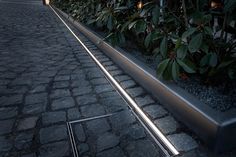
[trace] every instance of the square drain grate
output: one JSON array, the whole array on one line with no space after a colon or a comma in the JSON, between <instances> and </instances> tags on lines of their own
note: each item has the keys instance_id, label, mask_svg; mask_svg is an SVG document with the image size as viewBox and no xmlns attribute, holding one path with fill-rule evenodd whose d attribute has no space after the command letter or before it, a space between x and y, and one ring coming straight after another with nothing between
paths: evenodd
<instances>
[{"instance_id":1,"label":"square drain grate","mask_svg":"<svg viewBox=\"0 0 236 157\"><path fill-rule=\"evenodd\" d=\"M145 129L135 117L130 110L125 110L112 114L105 115L68 122L67 125L74 157L111 157L109 156L116 157L136 156L143 157L162 157L166 156L162 151L156 144Z\"/></svg>"}]
</instances>

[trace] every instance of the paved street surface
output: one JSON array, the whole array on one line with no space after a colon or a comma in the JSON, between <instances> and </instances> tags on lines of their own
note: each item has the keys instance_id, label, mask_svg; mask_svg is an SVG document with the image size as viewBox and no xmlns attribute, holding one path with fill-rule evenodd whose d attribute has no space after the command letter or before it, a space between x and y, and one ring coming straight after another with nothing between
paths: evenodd
<instances>
[{"instance_id":1,"label":"paved street surface","mask_svg":"<svg viewBox=\"0 0 236 157\"><path fill-rule=\"evenodd\" d=\"M75 139L75 144L73 148L77 149L80 157L91 157L95 156L100 157L159 157L163 156L161 151L149 136L143 127L132 114L127 105L105 78L99 69L93 62L82 47L69 32L66 28L49 8L42 5L41 1L19 0L12 1L2 0L0 3L0 157L73 157L73 152L69 135ZM128 89L130 94L136 97L144 94L143 89L137 86L134 81L115 66L107 57L100 55L99 59L103 61L111 72L121 83L123 87ZM154 102L151 98L144 95L142 98L136 98L144 105L153 104ZM168 114L166 110L156 105L161 112L154 115L161 117ZM68 133L67 122L71 122L75 120L83 120L77 122L71 123L72 128L72 132ZM110 114L106 117L88 120L86 118L99 116ZM94 48L90 42L90 48Z\"/></svg>"}]
</instances>

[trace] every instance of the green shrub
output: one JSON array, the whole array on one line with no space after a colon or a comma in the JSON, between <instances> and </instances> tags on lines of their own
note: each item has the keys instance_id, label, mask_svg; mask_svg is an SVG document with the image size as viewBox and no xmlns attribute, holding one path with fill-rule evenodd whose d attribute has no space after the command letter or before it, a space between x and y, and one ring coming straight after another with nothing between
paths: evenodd
<instances>
[{"instance_id":1,"label":"green shrub","mask_svg":"<svg viewBox=\"0 0 236 157\"><path fill-rule=\"evenodd\" d=\"M54 0L53 3L58 7L65 11L78 20L86 24L92 25L105 31L108 35L105 39L114 45L124 44L128 40L133 40L140 48L144 49L145 55L149 55L153 57L158 57L158 62L157 73L158 77L168 80L177 80L183 75L190 74L197 74L202 76L205 80L212 82L228 79L234 80L236 77L236 42L235 38L236 34L236 24L232 25L236 20L236 15L234 14L236 10L236 1L232 0L225 0L223 4L217 3L217 5L204 0L184 0L176 2L170 0L166 0L164 4L160 6L156 1L144 1L142 8L137 8L137 0L68 0ZM213 24L215 19L218 19L218 25Z\"/></svg>"}]
</instances>

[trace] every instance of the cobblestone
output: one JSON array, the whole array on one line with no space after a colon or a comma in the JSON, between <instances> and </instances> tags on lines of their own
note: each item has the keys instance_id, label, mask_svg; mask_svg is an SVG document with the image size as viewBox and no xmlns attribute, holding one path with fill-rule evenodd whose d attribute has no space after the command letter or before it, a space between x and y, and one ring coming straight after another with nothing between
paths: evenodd
<instances>
[{"instance_id":1,"label":"cobblestone","mask_svg":"<svg viewBox=\"0 0 236 157\"><path fill-rule=\"evenodd\" d=\"M147 157L154 157L159 156L159 153L157 149L156 150L154 145L151 145L150 146L149 141L145 140L139 140L141 141L137 141L129 143L126 149L130 157L144 156Z\"/></svg>"},{"instance_id":2,"label":"cobblestone","mask_svg":"<svg viewBox=\"0 0 236 157\"><path fill-rule=\"evenodd\" d=\"M109 133L106 133L104 134L97 139L97 151L100 152L106 149L111 148L119 144L119 138L113 134Z\"/></svg>"},{"instance_id":3,"label":"cobblestone","mask_svg":"<svg viewBox=\"0 0 236 157\"><path fill-rule=\"evenodd\" d=\"M56 82L53 84L53 88L57 89L60 88L68 88L69 86L69 82L61 81L57 82Z\"/></svg>"},{"instance_id":4,"label":"cobblestone","mask_svg":"<svg viewBox=\"0 0 236 157\"><path fill-rule=\"evenodd\" d=\"M109 124L106 119L99 119L95 121L90 121L86 123L87 129L95 134L100 135L98 134L102 134L110 130L111 129L109 125Z\"/></svg>"},{"instance_id":5,"label":"cobblestone","mask_svg":"<svg viewBox=\"0 0 236 157\"><path fill-rule=\"evenodd\" d=\"M1 125L0 130L0 136L1 134L10 133L13 127L14 121L16 120L13 119L9 119L11 120L6 120L0 121L0 127Z\"/></svg>"},{"instance_id":6,"label":"cobblestone","mask_svg":"<svg viewBox=\"0 0 236 157\"><path fill-rule=\"evenodd\" d=\"M76 96L88 94L92 92L92 88L89 86L83 86L79 88L74 88L73 91L72 90L74 96Z\"/></svg>"},{"instance_id":7,"label":"cobblestone","mask_svg":"<svg viewBox=\"0 0 236 157\"><path fill-rule=\"evenodd\" d=\"M157 104L152 105L148 106L147 106L142 109L153 119L159 118L164 116L168 113L164 108Z\"/></svg>"},{"instance_id":8,"label":"cobblestone","mask_svg":"<svg viewBox=\"0 0 236 157\"><path fill-rule=\"evenodd\" d=\"M100 153L98 153L97 157L110 157L112 153L112 157L126 157L126 156L122 150L120 149L122 148L116 147L102 152Z\"/></svg>"},{"instance_id":9,"label":"cobblestone","mask_svg":"<svg viewBox=\"0 0 236 157\"><path fill-rule=\"evenodd\" d=\"M143 97L139 97L135 98L135 100L139 106L144 107L142 106L148 105L156 102L149 96L147 95Z\"/></svg>"},{"instance_id":10,"label":"cobblestone","mask_svg":"<svg viewBox=\"0 0 236 157\"><path fill-rule=\"evenodd\" d=\"M67 97L63 98L57 99L52 102L52 106L51 104L53 110L63 109L65 108L69 108L75 106L75 103L73 98L71 97Z\"/></svg>"},{"instance_id":11,"label":"cobblestone","mask_svg":"<svg viewBox=\"0 0 236 157\"><path fill-rule=\"evenodd\" d=\"M177 123L173 117L169 116L159 119L155 120L154 122L159 128L162 132L166 134L170 134L176 132L179 127L180 127L178 123Z\"/></svg>"},{"instance_id":12,"label":"cobblestone","mask_svg":"<svg viewBox=\"0 0 236 157\"><path fill-rule=\"evenodd\" d=\"M4 108L0 108L0 116L1 114L0 119L6 119L11 118L17 116L18 112L18 108L16 107L2 107Z\"/></svg>"},{"instance_id":13,"label":"cobblestone","mask_svg":"<svg viewBox=\"0 0 236 157\"><path fill-rule=\"evenodd\" d=\"M18 130L22 130L33 129L36 125L38 118L39 117L31 117L27 118L20 120L17 128Z\"/></svg>"},{"instance_id":14,"label":"cobblestone","mask_svg":"<svg viewBox=\"0 0 236 157\"><path fill-rule=\"evenodd\" d=\"M70 153L69 144L67 141L59 141L61 142L57 142L44 145L40 148L39 153L40 153L40 157L62 157L69 156Z\"/></svg>"},{"instance_id":15,"label":"cobblestone","mask_svg":"<svg viewBox=\"0 0 236 157\"><path fill-rule=\"evenodd\" d=\"M53 124L51 123L65 122L66 120L66 112L64 111L58 111L56 112L47 112L42 114L42 122L44 125Z\"/></svg>"},{"instance_id":16,"label":"cobblestone","mask_svg":"<svg viewBox=\"0 0 236 157\"><path fill-rule=\"evenodd\" d=\"M112 85L98 85L100 86L96 86L95 89L96 93L100 94L100 93L113 91L114 89L110 86Z\"/></svg>"},{"instance_id":17,"label":"cobblestone","mask_svg":"<svg viewBox=\"0 0 236 157\"><path fill-rule=\"evenodd\" d=\"M136 97L141 95L145 93L144 92L143 88L139 87L137 87L133 88L127 89L127 93L131 95L132 97Z\"/></svg>"},{"instance_id":18,"label":"cobblestone","mask_svg":"<svg viewBox=\"0 0 236 157\"><path fill-rule=\"evenodd\" d=\"M91 104L93 105L89 105L83 106L81 108L81 112L84 117L92 117L102 115L106 113L103 107L99 104Z\"/></svg>"},{"instance_id":19,"label":"cobblestone","mask_svg":"<svg viewBox=\"0 0 236 157\"><path fill-rule=\"evenodd\" d=\"M4 152L8 151L13 147L11 143L11 140L6 138L7 137L0 136L0 152Z\"/></svg>"},{"instance_id":20,"label":"cobblestone","mask_svg":"<svg viewBox=\"0 0 236 157\"><path fill-rule=\"evenodd\" d=\"M80 124L76 124L74 128L75 128L75 132L77 139L81 142L85 142L86 138L86 136L84 132L83 126Z\"/></svg>"},{"instance_id":21,"label":"cobblestone","mask_svg":"<svg viewBox=\"0 0 236 157\"><path fill-rule=\"evenodd\" d=\"M79 155L83 155L85 152L89 151L89 147L88 144L84 143L80 144L77 146L78 152L79 150Z\"/></svg>"},{"instance_id":22,"label":"cobblestone","mask_svg":"<svg viewBox=\"0 0 236 157\"><path fill-rule=\"evenodd\" d=\"M66 97L70 96L70 92L67 88L66 90L62 89L57 89L51 92L53 93L50 95L50 97L55 99L58 98Z\"/></svg>"},{"instance_id":23,"label":"cobblestone","mask_svg":"<svg viewBox=\"0 0 236 157\"><path fill-rule=\"evenodd\" d=\"M82 96L78 96L76 99L76 100L79 105L79 106L86 105L93 103L96 103L97 101L97 99L95 95L84 95Z\"/></svg>"},{"instance_id":24,"label":"cobblestone","mask_svg":"<svg viewBox=\"0 0 236 157\"><path fill-rule=\"evenodd\" d=\"M198 147L198 145L194 139L188 135L184 133L179 133L181 134L175 134L167 136L167 138L171 141L169 142L173 143L178 151L189 151L197 147Z\"/></svg>"},{"instance_id":25,"label":"cobblestone","mask_svg":"<svg viewBox=\"0 0 236 157\"><path fill-rule=\"evenodd\" d=\"M21 157L36 157L36 154L34 153L30 153L32 154L26 154Z\"/></svg>"},{"instance_id":26,"label":"cobblestone","mask_svg":"<svg viewBox=\"0 0 236 157\"><path fill-rule=\"evenodd\" d=\"M121 82L121 86L125 89L130 88L135 86L137 84L132 80L129 80Z\"/></svg>"},{"instance_id":27,"label":"cobblestone","mask_svg":"<svg viewBox=\"0 0 236 157\"><path fill-rule=\"evenodd\" d=\"M14 105L19 104L23 102L23 95L19 94L20 95L6 96L2 96L0 100L0 104L3 106Z\"/></svg>"},{"instance_id":28,"label":"cobblestone","mask_svg":"<svg viewBox=\"0 0 236 157\"><path fill-rule=\"evenodd\" d=\"M67 130L65 125L56 125L54 126L48 127L46 128L42 128L40 131L40 142L43 144L51 142L59 141L60 140L67 139Z\"/></svg>"},{"instance_id":29,"label":"cobblestone","mask_svg":"<svg viewBox=\"0 0 236 157\"><path fill-rule=\"evenodd\" d=\"M24 106L23 111L21 111L25 114L35 114L44 112L46 109L46 104L42 103L38 103L40 104L36 104L28 105Z\"/></svg>"},{"instance_id":30,"label":"cobblestone","mask_svg":"<svg viewBox=\"0 0 236 157\"><path fill-rule=\"evenodd\" d=\"M67 116L68 120L73 120L80 119L81 118L81 114L78 108L71 108L67 110Z\"/></svg>"},{"instance_id":31,"label":"cobblestone","mask_svg":"<svg viewBox=\"0 0 236 157\"><path fill-rule=\"evenodd\" d=\"M20 134L16 137L15 142L15 147L20 150L23 149L29 149L32 143L33 137L33 133L24 132Z\"/></svg>"},{"instance_id":32,"label":"cobblestone","mask_svg":"<svg viewBox=\"0 0 236 157\"><path fill-rule=\"evenodd\" d=\"M34 94L26 96L25 100L25 104L29 104L27 105L32 104L43 103L47 103L47 94L45 93L42 93L38 94Z\"/></svg>"}]
</instances>

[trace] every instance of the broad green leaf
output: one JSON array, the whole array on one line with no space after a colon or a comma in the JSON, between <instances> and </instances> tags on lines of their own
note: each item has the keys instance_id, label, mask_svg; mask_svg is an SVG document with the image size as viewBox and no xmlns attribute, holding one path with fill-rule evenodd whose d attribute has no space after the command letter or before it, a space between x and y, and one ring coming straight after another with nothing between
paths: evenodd
<instances>
[{"instance_id":1,"label":"broad green leaf","mask_svg":"<svg viewBox=\"0 0 236 157\"><path fill-rule=\"evenodd\" d=\"M162 40L160 46L160 51L162 56L165 57L166 57L167 53L167 37L165 36Z\"/></svg>"},{"instance_id":2,"label":"broad green leaf","mask_svg":"<svg viewBox=\"0 0 236 157\"><path fill-rule=\"evenodd\" d=\"M236 68L230 68L228 71L228 75L230 79L235 79L236 77Z\"/></svg>"},{"instance_id":3,"label":"broad green leaf","mask_svg":"<svg viewBox=\"0 0 236 157\"><path fill-rule=\"evenodd\" d=\"M179 77L179 66L176 62L175 60L172 64L172 76L174 80L177 80Z\"/></svg>"},{"instance_id":4,"label":"broad green leaf","mask_svg":"<svg viewBox=\"0 0 236 157\"><path fill-rule=\"evenodd\" d=\"M210 26L205 26L207 27L204 27L204 32L209 35L213 35L213 31L212 28L208 27Z\"/></svg>"},{"instance_id":5,"label":"broad green leaf","mask_svg":"<svg viewBox=\"0 0 236 157\"><path fill-rule=\"evenodd\" d=\"M128 27L130 23L130 21L128 21L122 25L121 32L124 32Z\"/></svg>"},{"instance_id":6,"label":"broad green leaf","mask_svg":"<svg viewBox=\"0 0 236 157\"><path fill-rule=\"evenodd\" d=\"M217 56L217 54L216 53L212 53L209 60L209 64L211 67L215 67L216 66L218 61Z\"/></svg>"},{"instance_id":7,"label":"broad green leaf","mask_svg":"<svg viewBox=\"0 0 236 157\"><path fill-rule=\"evenodd\" d=\"M206 15L204 15L203 19L205 24L211 21L212 17L212 15L210 14Z\"/></svg>"},{"instance_id":8,"label":"broad green leaf","mask_svg":"<svg viewBox=\"0 0 236 157\"><path fill-rule=\"evenodd\" d=\"M165 80L172 80L173 79L172 74L172 65L170 61L167 66L165 71L164 71L162 75Z\"/></svg>"},{"instance_id":9,"label":"broad green leaf","mask_svg":"<svg viewBox=\"0 0 236 157\"><path fill-rule=\"evenodd\" d=\"M135 21L131 23L128 25L128 28L129 30L132 29L137 22L138 21Z\"/></svg>"},{"instance_id":10,"label":"broad green leaf","mask_svg":"<svg viewBox=\"0 0 236 157\"><path fill-rule=\"evenodd\" d=\"M197 51L200 47L202 43L203 37L202 33L198 33L200 34L195 35L191 40L188 47L189 51L192 52L192 53Z\"/></svg>"},{"instance_id":11,"label":"broad green leaf","mask_svg":"<svg viewBox=\"0 0 236 157\"><path fill-rule=\"evenodd\" d=\"M193 27L190 27L189 29L182 34L182 39L184 40L185 39L194 33L197 29Z\"/></svg>"},{"instance_id":12,"label":"broad green leaf","mask_svg":"<svg viewBox=\"0 0 236 157\"><path fill-rule=\"evenodd\" d=\"M177 50L177 57L181 59L184 59L186 57L188 48L186 45L181 45Z\"/></svg>"},{"instance_id":13,"label":"broad green leaf","mask_svg":"<svg viewBox=\"0 0 236 157\"><path fill-rule=\"evenodd\" d=\"M236 1L234 0L225 0L224 12L232 12L236 7Z\"/></svg>"},{"instance_id":14,"label":"broad green leaf","mask_svg":"<svg viewBox=\"0 0 236 157\"><path fill-rule=\"evenodd\" d=\"M205 43L203 41L200 48L203 52L208 53L209 49L209 46Z\"/></svg>"},{"instance_id":15,"label":"broad green leaf","mask_svg":"<svg viewBox=\"0 0 236 157\"><path fill-rule=\"evenodd\" d=\"M196 71L192 68L183 62L182 60L178 59L177 58L177 62L184 70L185 71L188 73L195 73Z\"/></svg>"},{"instance_id":16,"label":"broad green leaf","mask_svg":"<svg viewBox=\"0 0 236 157\"><path fill-rule=\"evenodd\" d=\"M157 54L161 51L160 50L159 48L155 48L153 51L153 54Z\"/></svg>"},{"instance_id":17,"label":"broad green leaf","mask_svg":"<svg viewBox=\"0 0 236 157\"><path fill-rule=\"evenodd\" d=\"M162 38L163 37L160 32L156 30L156 31L153 32L152 38L153 42L154 40L158 40Z\"/></svg>"},{"instance_id":18,"label":"broad green leaf","mask_svg":"<svg viewBox=\"0 0 236 157\"><path fill-rule=\"evenodd\" d=\"M209 64L210 55L208 54L207 54L201 58L200 65L201 67L205 66Z\"/></svg>"},{"instance_id":19,"label":"broad green leaf","mask_svg":"<svg viewBox=\"0 0 236 157\"><path fill-rule=\"evenodd\" d=\"M157 75L159 78L163 76L162 75L166 68L170 60L171 59L166 59L164 60L158 65L157 70Z\"/></svg>"},{"instance_id":20,"label":"broad green leaf","mask_svg":"<svg viewBox=\"0 0 236 157\"><path fill-rule=\"evenodd\" d=\"M234 62L234 60L229 60L231 61L225 61L221 63L220 64L217 68L220 69L220 68L224 68L228 66Z\"/></svg>"},{"instance_id":21,"label":"broad green leaf","mask_svg":"<svg viewBox=\"0 0 236 157\"><path fill-rule=\"evenodd\" d=\"M160 10L159 6L155 6L152 11L152 22L155 24L153 25L157 25L159 21L160 14Z\"/></svg>"},{"instance_id":22,"label":"broad green leaf","mask_svg":"<svg viewBox=\"0 0 236 157\"><path fill-rule=\"evenodd\" d=\"M125 38L123 34L123 33L118 32L117 34L119 41L120 45L121 44L125 43Z\"/></svg>"},{"instance_id":23,"label":"broad green leaf","mask_svg":"<svg viewBox=\"0 0 236 157\"><path fill-rule=\"evenodd\" d=\"M107 26L107 27L109 30L110 32L113 28L113 18L111 14L108 19Z\"/></svg>"},{"instance_id":24,"label":"broad green leaf","mask_svg":"<svg viewBox=\"0 0 236 157\"><path fill-rule=\"evenodd\" d=\"M145 32L146 28L146 22L143 20L138 20L135 26L135 31L138 33Z\"/></svg>"},{"instance_id":25,"label":"broad green leaf","mask_svg":"<svg viewBox=\"0 0 236 157\"><path fill-rule=\"evenodd\" d=\"M144 44L146 48L148 48L151 42L152 38L152 32L148 34L145 39Z\"/></svg>"}]
</instances>

